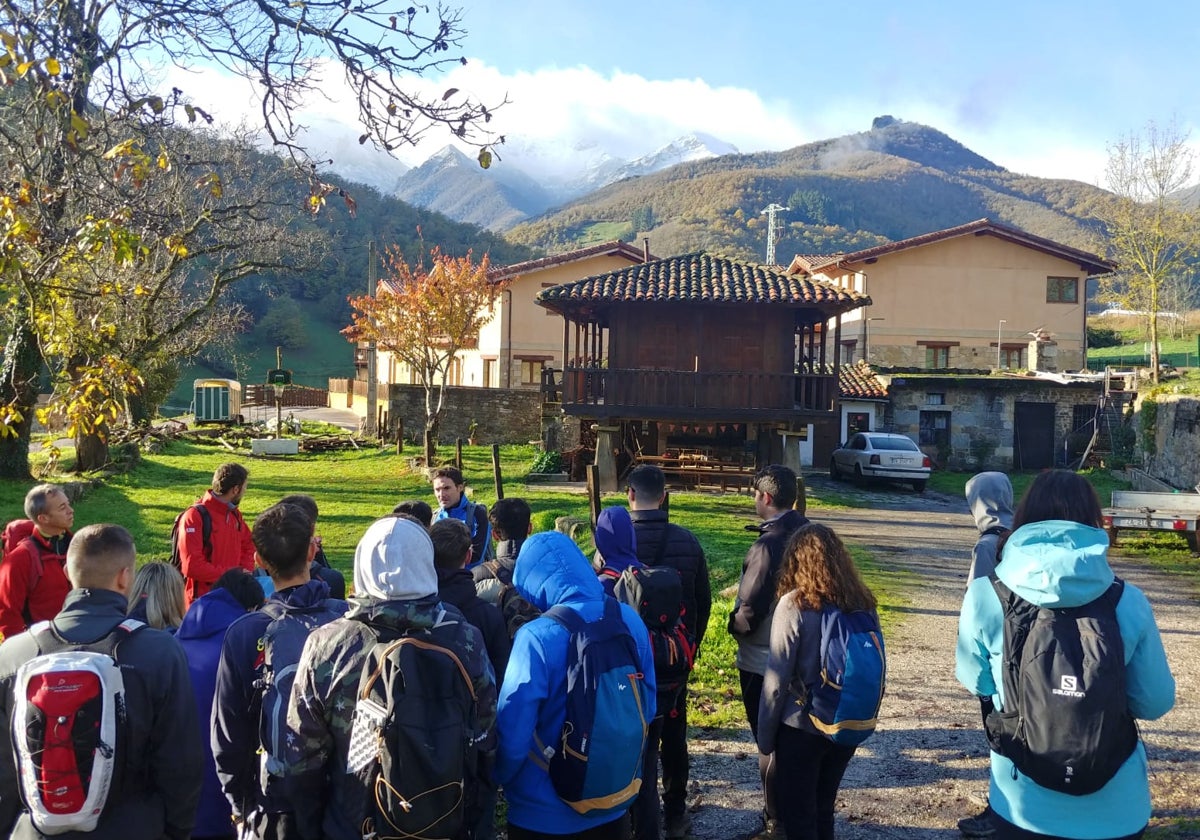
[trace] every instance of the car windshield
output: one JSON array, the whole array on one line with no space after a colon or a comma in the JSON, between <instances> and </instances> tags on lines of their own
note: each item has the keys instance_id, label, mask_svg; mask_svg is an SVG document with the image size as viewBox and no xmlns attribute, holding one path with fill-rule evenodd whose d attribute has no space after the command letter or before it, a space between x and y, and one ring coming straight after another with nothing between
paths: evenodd
<instances>
[{"instance_id":1,"label":"car windshield","mask_svg":"<svg viewBox=\"0 0 1200 840\"><path fill-rule=\"evenodd\" d=\"M901 437L871 437L870 439L872 448L876 450L919 451L917 445L907 438Z\"/></svg>"}]
</instances>

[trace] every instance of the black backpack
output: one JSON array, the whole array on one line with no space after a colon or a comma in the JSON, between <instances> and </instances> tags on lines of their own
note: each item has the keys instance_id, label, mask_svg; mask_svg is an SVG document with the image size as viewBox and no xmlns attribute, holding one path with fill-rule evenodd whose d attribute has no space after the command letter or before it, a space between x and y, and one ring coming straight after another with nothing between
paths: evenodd
<instances>
[{"instance_id":1,"label":"black backpack","mask_svg":"<svg viewBox=\"0 0 1200 840\"><path fill-rule=\"evenodd\" d=\"M675 568L662 566L630 566L619 573L606 567L600 573L614 579L614 597L635 609L647 627L654 656L659 714L674 709L679 692L684 688L694 663L696 648L695 638L687 629L684 619L685 612L681 576Z\"/></svg>"},{"instance_id":2,"label":"black backpack","mask_svg":"<svg viewBox=\"0 0 1200 840\"><path fill-rule=\"evenodd\" d=\"M482 564L500 584L498 593L484 600L493 603L501 610L510 640L514 639L519 629L541 615L541 611L521 595L512 584L511 571L502 566L498 560L492 559ZM487 586L487 578L476 583L477 593Z\"/></svg>"},{"instance_id":3,"label":"black backpack","mask_svg":"<svg viewBox=\"0 0 1200 840\"><path fill-rule=\"evenodd\" d=\"M388 638L385 632L367 656L359 682L346 769L361 780L365 793L364 836L421 840L461 837L477 819L476 784L479 751L475 742L476 698L473 682L456 651L440 644L433 635L424 632Z\"/></svg>"},{"instance_id":4,"label":"black backpack","mask_svg":"<svg viewBox=\"0 0 1200 840\"><path fill-rule=\"evenodd\" d=\"M211 556L212 548L211 542L212 524L211 514L202 502L197 502L189 507L197 509L200 515L202 526L202 539L205 556ZM171 537L172 548L169 562L182 573L181 551L179 545L179 531L182 519L188 508L177 515L172 526Z\"/></svg>"},{"instance_id":5,"label":"black backpack","mask_svg":"<svg viewBox=\"0 0 1200 840\"><path fill-rule=\"evenodd\" d=\"M1010 759L1017 769L1042 787L1076 796L1100 791L1132 754L1138 741L1137 725L1128 707L1124 647L1115 612L1125 584L1116 578L1105 594L1085 605L1068 608L1040 607L1019 597L993 575L991 581L1004 609L1003 686L1006 709L1000 712L985 702L985 727L992 750Z\"/></svg>"}]
</instances>

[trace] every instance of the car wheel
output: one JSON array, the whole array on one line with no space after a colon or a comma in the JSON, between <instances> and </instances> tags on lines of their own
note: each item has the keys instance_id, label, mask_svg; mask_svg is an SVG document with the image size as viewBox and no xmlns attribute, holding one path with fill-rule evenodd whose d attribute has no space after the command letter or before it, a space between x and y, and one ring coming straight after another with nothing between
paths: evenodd
<instances>
[{"instance_id":1,"label":"car wheel","mask_svg":"<svg viewBox=\"0 0 1200 840\"><path fill-rule=\"evenodd\" d=\"M911 482L913 489L918 493L922 493L926 490L927 480L923 479L918 479Z\"/></svg>"},{"instance_id":2,"label":"car wheel","mask_svg":"<svg viewBox=\"0 0 1200 840\"><path fill-rule=\"evenodd\" d=\"M842 478L835 459L831 458L829 469L829 473L831 480L837 481Z\"/></svg>"},{"instance_id":3,"label":"car wheel","mask_svg":"<svg viewBox=\"0 0 1200 840\"><path fill-rule=\"evenodd\" d=\"M866 480L860 465L856 464L854 470L854 479L856 484L860 486L865 486Z\"/></svg>"}]
</instances>

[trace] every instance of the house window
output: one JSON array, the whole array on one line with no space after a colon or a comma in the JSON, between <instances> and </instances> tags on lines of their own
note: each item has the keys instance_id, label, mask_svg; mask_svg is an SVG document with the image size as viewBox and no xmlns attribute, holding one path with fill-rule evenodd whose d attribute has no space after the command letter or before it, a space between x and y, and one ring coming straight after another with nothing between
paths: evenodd
<instances>
[{"instance_id":1,"label":"house window","mask_svg":"<svg viewBox=\"0 0 1200 840\"><path fill-rule=\"evenodd\" d=\"M841 342L842 351L841 360L844 364L854 362L857 343L856 339L846 340Z\"/></svg>"},{"instance_id":2,"label":"house window","mask_svg":"<svg viewBox=\"0 0 1200 840\"><path fill-rule=\"evenodd\" d=\"M1046 302L1051 303L1065 303L1074 304L1078 303L1078 277L1054 277L1047 277L1047 291Z\"/></svg>"},{"instance_id":3,"label":"house window","mask_svg":"<svg viewBox=\"0 0 1200 840\"><path fill-rule=\"evenodd\" d=\"M950 411L921 411L919 418L919 444L941 447L948 447L950 443Z\"/></svg>"},{"instance_id":4,"label":"house window","mask_svg":"<svg viewBox=\"0 0 1200 840\"><path fill-rule=\"evenodd\" d=\"M1008 347L1001 347L1001 367L1004 369L1019 369L1023 368L1022 359L1023 348L1019 347L1014 348Z\"/></svg>"},{"instance_id":5,"label":"house window","mask_svg":"<svg viewBox=\"0 0 1200 840\"><path fill-rule=\"evenodd\" d=\"M928 344L926 347L926 368L933 369L945 369L950 367L949 358L949 354L951 345L947 344Z\"/></svg>"},{"instance_id":6,"label":"house window","mask_svg":"<svg viewBox=\"0 0 1200 840\"><path fill-rule=\"evenodd\" d=\"M520 381L522 385L541 385L542 370L544 363L542 360L533 360L527 359L521 361L521 376Z\"/></svg>"},{"instance_id":7,"label":"house window","mask_svg":"<svg viewBox=\"0 0 1200 840\"><path fill-rule=\"evenodd\" d=\"M870 412L847 412L847 434L852 435L858 432L870 432Z\"/></svg>"},{"instance_id":8,"label":"house window","mask_svg":"<svg viewBox=\"0 0 1200 840\"><path fill-rule=\"evenodd\" d=\"M934 405L938 406L945 405L945 393L941 392L929 392L926 396L926 405Z\"/></svg>"}]
</instances>

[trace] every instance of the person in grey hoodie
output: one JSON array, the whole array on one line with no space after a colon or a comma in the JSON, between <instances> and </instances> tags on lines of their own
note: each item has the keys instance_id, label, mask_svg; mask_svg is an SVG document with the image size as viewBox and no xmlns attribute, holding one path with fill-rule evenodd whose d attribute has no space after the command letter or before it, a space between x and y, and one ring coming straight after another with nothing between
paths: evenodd
<instances>
[{"instance_id":1,"label":"person in grey hoodie","mask_svg":"<svg viewBox=\"0 0 1200 840\"><path fill-rule=\"evenodd\" d=\"M988 577L994 572L998 559L998 550L1003 537L1011 530L1013 519L1013 488L1007 475L1001 472L990 471L977 474L968 481L965 488L965 496L980 535L972 551L972 558L967 584L979 577Z\"/></svg>"}]
</instances>

